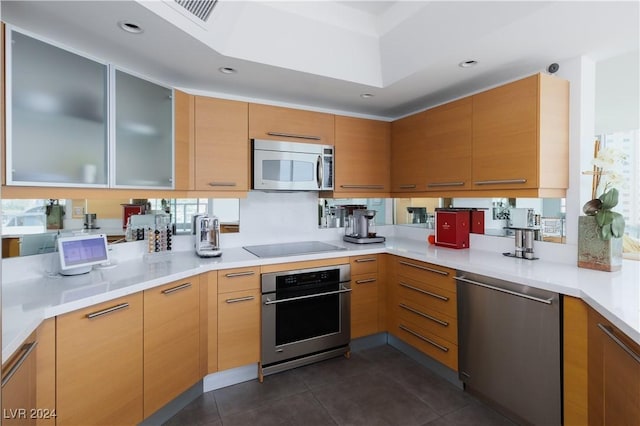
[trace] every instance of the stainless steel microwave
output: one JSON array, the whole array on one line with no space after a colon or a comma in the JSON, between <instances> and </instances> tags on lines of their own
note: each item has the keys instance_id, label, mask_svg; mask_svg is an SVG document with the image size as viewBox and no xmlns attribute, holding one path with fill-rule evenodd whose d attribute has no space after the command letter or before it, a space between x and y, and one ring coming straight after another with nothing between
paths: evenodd
<instances>
[{"instance_id":1,"label":"stainless steel microwave","mask_svg":"<svg viewBox=\"0 0 640 426\"><path fill-rule=\"evenodd\" d=\"M334 190L334 147L326 145L268 140L252 139L253 182L252 188L256 190L315 191Z\"/></svg>"}]
</instances>

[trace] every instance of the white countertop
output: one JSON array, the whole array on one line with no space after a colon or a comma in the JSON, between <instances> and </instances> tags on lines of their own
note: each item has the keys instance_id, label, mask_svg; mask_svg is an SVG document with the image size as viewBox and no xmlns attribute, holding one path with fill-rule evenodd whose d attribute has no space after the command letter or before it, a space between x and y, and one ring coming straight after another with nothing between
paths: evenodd
<instances>
[{"instance_id":1,"label":"white countertop","mask_svg":"<svg viewBox=\"0 0 640 426\"><path fill-rule=\"evenodd\" d=\"M6 361L43 320L52 317L194 275L213 270L367 254L386 253L484 275L581 298L640 345L640 262L625 260L621 271L612 273L589 270L570 265L539 260L533 261L506 257L498 253L473 249L457 250L431 246L423 241L400 238L389 238L385 243L359 245L335 241L323 241L346 248L346 250L306 255L271 258L258 258L240 247L224 249L221 258L201 259L191 251L175 252L152 259L142 257L117 263L115 267L108 269L94 269L91 273L73 277L54 276L3 283L2 290L2 362Z\"/></svg>"}]
</instances>

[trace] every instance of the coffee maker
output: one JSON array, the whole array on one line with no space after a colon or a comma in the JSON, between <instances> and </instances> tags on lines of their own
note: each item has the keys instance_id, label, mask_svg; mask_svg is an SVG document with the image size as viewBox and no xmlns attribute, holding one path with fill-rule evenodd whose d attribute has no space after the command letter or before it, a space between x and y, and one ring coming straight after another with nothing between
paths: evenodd
<instances>
[{"instance_id":1,"label":"coffee maker","mask_svg":"<svg viewBox=\"0 0 640 426\"><path fill-rule=\"evenodd\" d=\"M384 236L377 236L375 229L375 224L374 219L376 212L375 210L361 209L353 210L353 214L349 216L345 228L345 234L343 238L344 241L358 244L371 243L378 243L386 241Z\"/></svg>"},{"instance_id":2,"label":"coffee maker","mask_svg":"<svg viewBox=\"0 0 640 426\"><path fill-rule=\"evenodd\" d=\"M196 254L201 257L216 257L221 256L222 252L220 248L220 226L219 219L215 216L199 215L194 219L195 246Z\"/></svg>"}]
</instances>

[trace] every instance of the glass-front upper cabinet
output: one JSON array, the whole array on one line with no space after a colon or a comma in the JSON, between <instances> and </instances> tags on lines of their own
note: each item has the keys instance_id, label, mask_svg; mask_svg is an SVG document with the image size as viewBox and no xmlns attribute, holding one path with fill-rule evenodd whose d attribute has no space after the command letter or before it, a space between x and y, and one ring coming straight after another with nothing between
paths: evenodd
<instances>
[{"instance_id":1,"label":"glass-front upper cabinet","mask_svg":"<svg viewBox=\"0 0 640 426\"><path fill-rule=\"evenodd\" d=\"M172 89L145 80L114 68L113 79L115 96L114 109L112 113L115 117L113 158L115 158L112 186L127 187L173 188L173 112Z\"/></svg>"},{"instance_id":2,"label":"glass-front upper cabinet","mask_svg":"<svg viewBox=\"0 0 640 426\"><path fill-rule=\"evenodd\" d=\"M84 57L8 28L6 36L7 70L6 80L7 110L7 135L6 180L9 185L66 186L83 186L106 187L108 183L108 156L107 91L108 65Z\"/></svg>"}]
</instances>

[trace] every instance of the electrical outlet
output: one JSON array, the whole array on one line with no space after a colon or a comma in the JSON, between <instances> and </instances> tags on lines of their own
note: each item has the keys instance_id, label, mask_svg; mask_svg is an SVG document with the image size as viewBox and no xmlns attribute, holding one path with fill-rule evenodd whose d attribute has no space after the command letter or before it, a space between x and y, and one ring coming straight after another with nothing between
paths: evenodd
<instances>
[{"instance_id":1,"label":"electrical outlet","mask_svg":"<svg viewBox=\"0 0 640 426\"><path fill-rule=\"evenodd\" d=\"M81 217L84 213L84 209L85 208L76 206L76 207L73 208L73 216L77 217Z\"/></svg>"}]
</instances>

